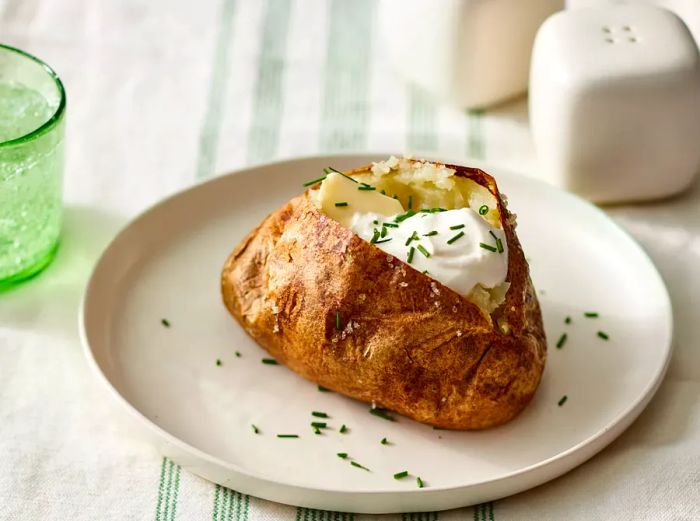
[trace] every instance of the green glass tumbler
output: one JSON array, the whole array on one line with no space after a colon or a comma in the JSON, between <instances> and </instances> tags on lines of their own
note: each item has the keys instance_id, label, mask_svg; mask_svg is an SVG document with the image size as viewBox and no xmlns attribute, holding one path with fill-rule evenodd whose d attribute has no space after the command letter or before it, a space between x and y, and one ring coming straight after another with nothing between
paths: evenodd
<instances>
[{"instance_id":1,"label":"green glass tumbler","mask_svg":"<svg viewBox=\"0 0 700 521\"><path fill-rule=\"evenodd\" d=\"M51 68L39 59L18 49L0 44L0 290L6 289L38 273L50 263L57 250L62 224L62 185L64 154L64 135L66 96L61 80Z\"/></svg>"}]
</instances>

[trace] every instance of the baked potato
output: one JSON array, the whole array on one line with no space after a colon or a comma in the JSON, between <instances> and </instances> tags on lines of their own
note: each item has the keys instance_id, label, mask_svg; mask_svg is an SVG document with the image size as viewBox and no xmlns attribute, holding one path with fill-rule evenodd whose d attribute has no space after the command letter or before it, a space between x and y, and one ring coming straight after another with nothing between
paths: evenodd
<instances>
[{"instance_id":1,"label":"baked potato","mask_svg":"<svg viewBox=\"0 0 700 521\"><path fill-rule=\"evenodd\" d=\"M382 251L377 228L369 241L352 231L340 212L351 204L323 197L324 183L331 187L330 178L318 181L268 216L234 248L220 275L223 304L253 339L281 363L307 379L336 392L443 429L483 429L508 422L528 404L537 389L546 360L546 340L538 300L529 275L529 268L515 232L515 216L509 212L493 177L478 169L403 158L390 160L340 174L356 184L359 193L394 200L386 204L385 215L402 207L406 223L432 213L464 208L491 226L492 245L480 243L496 256L500 252L505 282L489 287L476 283L468 294L457 292L411 264L411 254L429 262L428 252L424 256L415 251L404 259Z\"/></svg>"}]
</instances>

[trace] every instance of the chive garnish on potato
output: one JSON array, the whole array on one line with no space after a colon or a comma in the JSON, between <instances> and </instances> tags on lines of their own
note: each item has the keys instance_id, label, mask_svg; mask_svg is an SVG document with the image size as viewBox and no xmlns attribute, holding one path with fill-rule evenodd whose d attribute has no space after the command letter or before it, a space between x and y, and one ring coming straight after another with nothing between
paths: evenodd
<instances>
[{"instance_id":1,"label":"chive garnish on potato","mask_svg":"<svg viewBox=\"0 0 700 521\"><path fill-rule=\"evenodd\" d=\"M367 185L363 183L358 188L358 190L363 191L373 191L377 189L373 186Z\"/></svg>"},{"instance_id":2,"label":"chive garnish on potato","mask_svg":"<svg viewBox=\"0 0 700 521\"><path fill-rule=\"evenodd\" d=\"M597 312L584 312L584 316L587 318L597 318L599 317L599 313Z\"/></svg>"},{"instance_id":3,"label":"chive garnish on potato","mask_svg":"<svg viewBox=\"0 0 700 521\"><path fill-rule=\"evenodd\" d=\"M389 443L389 442L385 436L380 442L383 445L388 445Z\"/></svg>"},{"instance_id":4,"label":"chive garnish on potato","mask_svg":"<svg viewBox=\"0 0 700 521\"><path fill-rule=\"evenodd\" d=\"M349 454L345 453L340 452L342 453L337 453L337 456L342 459L345 459L349 456L347 455Z\"/></svg>"},{"instance_id":5,"label":"chive garnish on potato","mask_svg":"<svg viewBox=\"0 0 700 521\"><path fill-rule=\"evenodd\" d=\"M609 335L606 333L602 331L598 331L597 334L598 337L604 340L609 340Z\"/></svg>"},{"instance_id":6,"label":"chive garnish on potato","mask_svg":"<svg viewBox=\"0 0 700 521\"><path fill-rule=\"evenodd\" d=\"M335 325L337 330L341 330L342 329L342 325L341 320L342 322L342 316L340 311L336 311Z\"/></svg>"},{"instance_id":7,"label":"chive garnish on potato","mask_svg":"<svg viewBox=\"0 0 700 521\"><path fill-rule=\"evenodd\" d=\"M376 241L375 244L379 244L388 242L392 240L392 238L386 238L388 239L384 239Z\"/></svg>"},{"instance_id":8,"label":"chive garnish on potato","mask_svg":"<svg viewBox=\"0 0 700 521\"><path fill-rule=\"evenodd\" d=\"M345 424L342 424L339 430L340 433L342 434L346 433L348 429Z\"/></svg>"},{"instance_id":9,"label":"chive garnish on potato","mask_svg":"<svg viewBox=\"0 0 700 521\"><path fill-rule=\"evenodd\" d=\"M168 328L170 327L170 323L167 319L163 318L162 320L161 318L161 323L164 327Z\"/></svg>"},{"instance_id":10,"label":"chive garnish on potato","mask_svg":"<svg viewBox=\"0 0 700 521\"><path fill-rule=\"evenodd\" d=\"M418 488L424 488L424 484L423 480L419 477L418 478L417 476L416 481Z\"/></svg>"},{"instance_id":11,"label":"chive garnish on potato","mask_svg":"<svg viewBox=\"0 0 700 521\"><path fill-rule=\"evenodd\" d=\"M434 230L422 235L425 237L434 236L438 234L439 233L435 230Z\"/></svg>"},{"instance_id":12,"label":"chive garnish on potato","mask_svg":"<svg viewBox=\"0 0 700 521\"><path fill-rule=\"evenodd\" d=\"M324 173L329 174L330 172L334 172L339 174L355 183L359 182L355 179L332 167L328 166L323 169Z\"/></svg>"},{"instance_id":13,"label":"chive garnish on potato","mask_svg":"<svg viewBox=\"0 0 700 521\"><path fill-rule=\"evenodd\" d=\"M382 238L386 237L388 231L386 227L382 227L381 229L380 236Z\"/></svg>"},{"instance_id":14,"label":"chive garnish on potato","mask_svg":"<svg viewBox=\"0 0 700 521\"><path fill-rule=\"evenodd\" d=\"M278 365L278 361L272 358L263 358L262 361L263 364L272 365Z\"/></svg>"},{"instance_id":15,"label":"chive garnish on potato","mask_svg":"<svg viewBox=\"0 0 700 521\"><path fill-rule=\"evenodd\" d=\"M565 319L565 324L571 324L572 320L570 316L567 316Z\"/></svg>"},{"instance_id":16,"label":"chive garnish on potato","mask_svg":"<svg viewBox=\"0 0 700 521\"><path fill-rule=\"evenodd\" d=\"M430 258L431 256L431 255L423 246L419 244L417 247L418 251L420 251L426 258Z\"/></svg>"},{"instance_id":17,"label":"chive garnish on potato","mask_svg":"<svg viewBox=\"0 0 700 521\"><path fill-rule=\"evenodd\" d=\"M407 206L409 210L412 210L413 204L413 197L414 196L410 195L408 197L408 202Z\"/></svg>"},{"instance_id":18,"label":"chive garnish on potato","mask_svg":"<svg viewBox=\"0 0 700 521\"><path fill-rule=\"evenodd\" d=\"M215 364L216 362L216 366L221 366L222 364L222 360L217 358Z\"/></svg>"},{"instance_id":19,"label":"chive garnish on potato","mask_svg":"<svg viewBox=\"0 0 700 521\"><path fill-rule=\"evenodd\" d=\"M328 389L320 385L318 385L317 388L319 392L333 392Z\"/></svg>"},{"instance_id":20,"label":"chive garnish on potato","mask_svg":"<svg viewBox=\"0 0 700 521\"><path fill-rule=\"evenodd\" d=\"M240 352L239 351L235 351L235 355L236 357L240 357L242 356Z\"/></svg>"},{"instance_id":21,"label":"chive garnish on potato","mask_svg":"<svg viewBox=\"0 0 700 521\"><path fill-rule=\"evenodd\" d=\"M399 225L395 223L385 222L386 223L382 223L383 228L384 227L393 228L398 228L399 226Z\"/></svg>"},{"instance_id":22,"label":"chive garnish on potato","mask_svg":"<svg viewBox=\"0 0 700 521\"><path fill-rule=\"evenodd\" d=\"M299 435L295 434L277 434L277 437L280 438L299 438Z\"/></svg>"},{"instance_id":23,"label":"chive garnish on potato","mask_svg":"<svg viewBox=\"0 0 700 521\"><path fill-rule=\"evenodd\" d=\"M482 205L479 209L479 212L477 212L481 215L484 215L488 213L489 209L490 208L486 205Z\"/></svg>"},{"instance_id":24,"label":"chive garnish on potato","mask_svg":"<svg viewBox=\"0 0 700 521\"><path fill-rule=\"evenodd\" d=\"M465 226L464 224L460 224L458 225L450 226L449 229L452 230L456 230L464 228Z\"/></svg>"},{"instance_id":25,"label":"chive garnish on potato","mask_svg":"<svg viewBox=\"0 0 700 521\"><path fill-rule=\"evenodd\" d=\"M311 422L311 426L315 428L322 429L328 428L327 427L327 423L325 422Z\"/></svg>"},{"instance_id":26,"label":"chive garnish on potato","mask_svg":"<svg viewBox=\"0 0 700 521\"><path fill-rule=\"evenodd\" d=\"M372 414L380 418L390 421L396 421L394 417L389 414L385 409L377 408L370 408L369 410L370 414Z\"/></svg>"},{"instance_id":27,"label":"chive garnish on potato","mask_svg":"<svg viewBox=\"0 0 700 521\"><path fill-rule=\"evenodd\" d=\"M256 425L252 424L251 423L251 427L253 431L255 434L259 434L260 432L259 428Z\"/></svg>"},{"instance_id":28,"label":"chive garnish on potato","mask_svg":"<svg viewBox=\"0 0 700 521\"><path fill-rule=\"evenodd\" d=\"M497 248L490 245L484 243L480 243L480 247L481 247L492 252L497 252Z\"/></svg>"},{"instance_id":29,"label":"chive garnish on potato","mask_svg":"<svg viewBox=\"0 0 700 521\"><path fill-rule=\"evenodd\" d=\"M379 239L381 234L379 230L375 228L373 231L373 235L370 241L371 244L375 244Z\"/></svg>"},{"instance_id":30,"label":"chive garnish on potato","mask_svg":"<svg viewBox=\"0 0 700 521\"><path fill-rule=\"evenodd\" d=\"M404 478L408 476L408 471L403 471L395 474L393 475L394 479L399 480Z\"/></svg>"},{"instance_id":31,"label":"chive garnish on potato","mask_svg":"<svg viewBox=\"0 0 700 521\"><path fill-rule=\"evenodd\" d=\"M559 406L561 406L567 401L568 397L569 396L565 395L559 400L558 405Z\"/></svg>"},{"instance_id":32,"label":"chive garnish on potato","mask_svg":"<svg viewBox=\"0 0 700 521\"><path fill-rule=\"evenodd\" d=\"M415 215L416 215L416 211L410 210L406 212L395 217L394 220L397 223L403 222L405 220Z\"/></svg>"},{"instance_id":33,"label":"chive garnish on potato","mask_svg":"<svg viewBox=\"0 0 700 521\"><path fill-rule=\"evenodd\" d=\"M304 187L306 187L314 185L325 180L327 176L325 174L324 176L308 181L304 183L303 184Z\"/></svg>"},{"instance_id":34,"label":"chive garnish on potato","mask_svg":"<svg viewBox=\"0 0 700 521\"><path fill-rule=\"evenodd\" d=\"M347 202L343 201L339 202L336 202L335 205L337 207L346 207L350 205Z\"/></svg>"},{"instance_id":35,"label":"chive garnish on potato","mask_svg":"<svg viewBox=\"0 0 700 521\"><path fill-rule=\"evenodd\" d=\"M329 418L328 414L324 412L318 411L312 411L311 415L315 417L324 418Z\"/></svg>"},{"instance_id":36,"label":"chive garnish on potato","mask_svg":"<svg viewBox=\"0 0 700 521\"><path fill-rule=\"evenodd\" d=\"M419 240L419 236L418 236L416 231L414 231L411 236L410 235L405 243L405 246L409 246L412 241L415 240Z\"/></svg>"},{"instance_id":37,"label":"chive garnish on potato","mask_svg":"<svg viewBox=\"0 0 700 521\"><path fill-rule=\"evenodd\" d=\"M460 232L451 238L447 241L447 244L452 244L457 241L457 240L463 236L464 236L464 232L462 231L460 231Z\"/></svg>"},{"instance_id":38,"label":"chive garnish on potato","mask_svg":"<svg viewBox=\"0 0 700 521\"><path fill-rule=\"evenodd\" d=\"M413 257L415 252L415 248L413 247L411 247L408 253L407 258L407 263L410 264L412 263Z\"/></svg>"}]
</instances>

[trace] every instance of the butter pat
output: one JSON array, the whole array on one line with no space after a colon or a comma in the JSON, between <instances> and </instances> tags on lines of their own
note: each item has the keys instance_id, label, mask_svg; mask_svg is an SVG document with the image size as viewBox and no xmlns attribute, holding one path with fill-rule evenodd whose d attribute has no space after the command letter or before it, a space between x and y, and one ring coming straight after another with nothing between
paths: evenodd
<instances>
[{"instance_id":1,"label":"butter pat","mask_svg":"<svg viewBox=\"0 0 700 521\"><path fill-rule=\"evenodd\" d=\"M321 184L319 196L320 206L323 213L337 221L345 227L350 228L355 213L372 213L387 217L393 216L405 212L399 201L373 190L360 190L360 184L340 174L331 172Z\"/></svg>"}]
</instances>

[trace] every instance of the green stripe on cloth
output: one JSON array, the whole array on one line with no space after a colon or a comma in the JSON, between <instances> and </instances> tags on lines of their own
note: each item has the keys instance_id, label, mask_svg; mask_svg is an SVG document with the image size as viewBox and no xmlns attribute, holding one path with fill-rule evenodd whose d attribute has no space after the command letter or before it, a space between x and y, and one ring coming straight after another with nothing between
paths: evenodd
<instances>
[{"instance_id":1,"label":"green stripe on cloth","mask_svg":"<svg viewBox=\"0 0 700 521\"><path fill-rule=\"evenodd\" d=\"M474 521L495 521L494 510L493 502L489 502L476 505L473 507L474 511Z\"/></svg>"},{"instance_id":2,"label":"green stripe on cloth","mask_svg":"<svg viewBox=\"0 0 700 521\"><path fill-rule=\"evenodd\" d=\"M283 108L283 77L286 53L290 10L290 0L268 0L262 27L262 42L258 68L248 146L248 162L258 162L272 158L276 152L279 140L279 131Z\"/></svg>"},{"instance_id":3,"label":"green stripe on cloth","mask_svg":"<svg viewBox=\"0 0 700 521\"><path fill-rule=\"evenodd\" d=\"M368 130L369 110L368 98L373 26L376 4L375 0L332 0L329 13L327 51L324 73L320 129L320 146L323 151L338 150L357 150L366 147Z\"/></svg>"},{"instance_id":4,"label":"green stripe on cloth","mask_svg":"<svg viewBox=\"0 0 700 521\"><path fill-rule=\"evenodd\" d=\"M410 86L408 92L408 127L407 144L409 151L432 151L436 150L438 146L438 142L436 130L437 124L437 115L436 104L432 97L421 89L415 86Z\"/></svg>"},{"instance_id":5,"label":"green stripe on cloth","mask_svg":"<svg viewBox=\"0 0 700 521\"><path fill-rule=\"evenodd\" d=\"M166 457L162 458L155 517L155 521L174 521L177 507L181 468Z\"/></svg>"},{"instance_id":6,"label":"green stripe on cloth","mask_svg":"<svg viewBox=\"0 0 700 521\"><path fill-rule=\"evenodd\" d=\"M483 159L485 154L484 138L482 126L483 112L482 110L472 110L467 113L468 115L467 155L476 159Z\"/></svg>"},{"instance_id":7,"label":"green stripe on cloth","mask_svg":"<svg viewBox=\"0 0 700 521\"><path fill-rule=\"evenodd\" d=\"M221 125L222 107L229 67L229 51L235 7L235 0L222 0L223 4L218 27L211 79L203 125L200 133L198 157L196 169L196 178L201 179L211 176L214 170L218 146Z\"/></svg>"}]
</instances>

